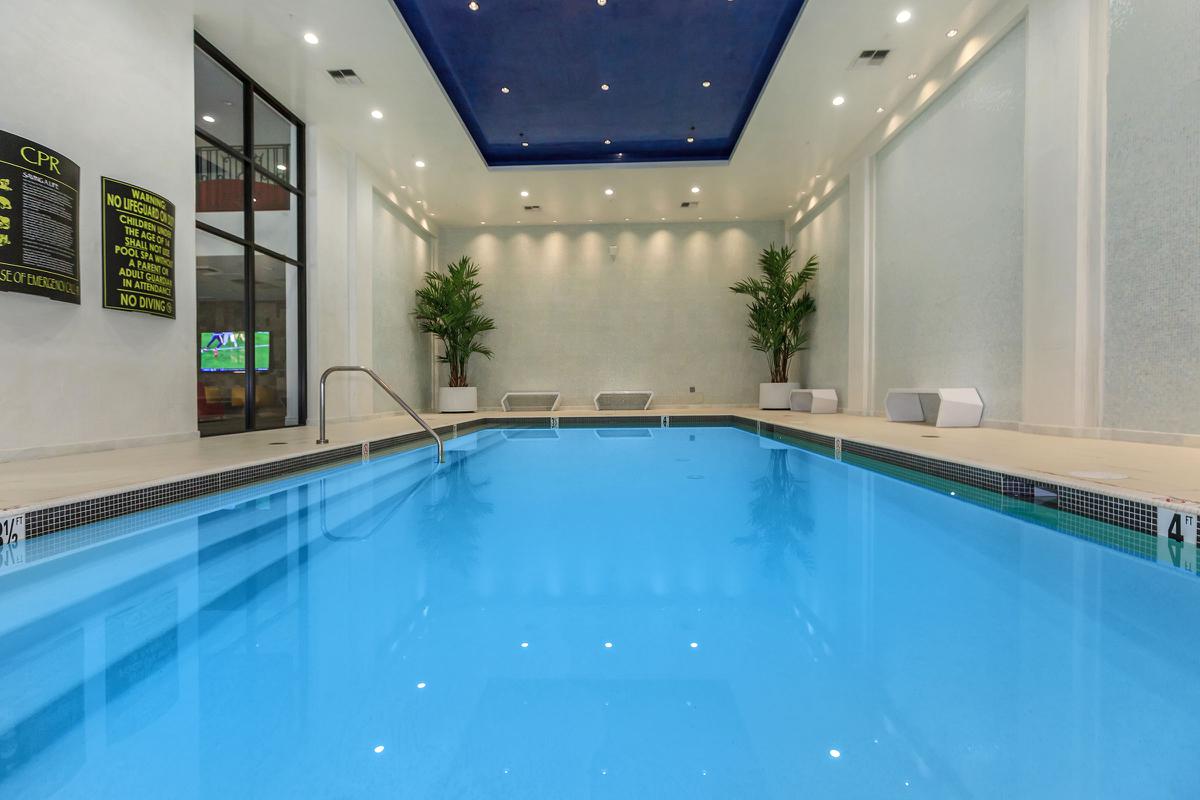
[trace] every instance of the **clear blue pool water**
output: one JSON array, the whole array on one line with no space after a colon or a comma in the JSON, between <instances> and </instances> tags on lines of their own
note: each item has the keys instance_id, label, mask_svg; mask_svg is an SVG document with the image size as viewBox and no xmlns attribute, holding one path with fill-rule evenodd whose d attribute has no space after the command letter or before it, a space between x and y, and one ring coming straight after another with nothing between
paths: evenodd
<instances>
[{"instance_id":1,"label":"clear blue pool water","mask_svg":"<svg viewBox=\"0 0 1200 800\"><path fill-rule=\"evenodd\" d=\"M0 575L0 798L131 798L1195 798L1200 729L1200 579L947 496L732 428L647 429L492 430L454 440L440 469L427 448L195 502L163 523L161 510L142 515L146 530Z\"/></svg>"}]
</instances>

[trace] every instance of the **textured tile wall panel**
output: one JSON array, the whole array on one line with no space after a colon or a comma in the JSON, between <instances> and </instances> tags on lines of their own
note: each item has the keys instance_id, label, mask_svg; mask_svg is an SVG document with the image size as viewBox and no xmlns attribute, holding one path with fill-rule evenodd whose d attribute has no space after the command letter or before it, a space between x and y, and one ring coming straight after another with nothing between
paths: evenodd
<instances>
[{"instance_id":1,"label":"textured tile wall panel","mask_svg":"<svg viewBox=\"0 0 1200 800\"><path fill-rule=\"evenodd\" d=\"M1111 0L1108 114L1103 426L1110 428L1200 434L1200 119L1200 3L1195 0Z\"/></svg>"},{"instance_id":2,"label":"textured tile wall panel","mask_svg":"<svg viewBox=\"0 0 1200 800\"><path fill-rule=\"evenodd\" d=\"M977 386L985 402L985 419L1015 421L1021 419L1022 373L1025 56L1025 24L1013 30L877 155L876 232L875 408L882 409L887 388Z\"/></svg>"}]
</instances>

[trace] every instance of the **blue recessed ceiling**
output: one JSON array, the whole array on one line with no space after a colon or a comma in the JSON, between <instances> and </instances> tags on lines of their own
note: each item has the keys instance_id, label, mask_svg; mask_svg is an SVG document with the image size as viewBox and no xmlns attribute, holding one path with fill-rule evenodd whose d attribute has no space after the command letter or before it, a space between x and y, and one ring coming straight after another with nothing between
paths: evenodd
<instances>
[{"instance_id":1,"label":"blue recessed ceiling","mask_svg":"<svg viewBox=\"0 0 1200 800\"><path fill-rule=\"evenodd\" d=\"M475 0L479 10L469 8L470 0L393 0L489 166L700 160L728 160L805 0L607 0L603 7L594 0Z\"/></svg>"}]
</instances>

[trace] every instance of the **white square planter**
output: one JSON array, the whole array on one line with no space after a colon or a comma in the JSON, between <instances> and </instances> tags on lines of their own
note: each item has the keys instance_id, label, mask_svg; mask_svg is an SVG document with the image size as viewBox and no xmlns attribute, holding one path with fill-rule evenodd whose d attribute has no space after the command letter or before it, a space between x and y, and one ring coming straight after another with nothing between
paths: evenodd
<instances>
[{"instance_id":1,"label":"white square planter","mask_svg":"<svg viewBox=\"0 0 1200 800\"><path fill-rule=\"evenodd\" d=\"M792 391L800 388L800 384L796 382L786 383L759 383L759 408L764 410L773 409L787 410L790 406L790 396Z\"/></svg>"},{"instance_id":2,"label":"white square planter","mask_svg":"<svg viewBox=\"0 0 1200 800\"><path fill-rule=\"evenodd\" d=\"M478 409L477 394L477 387L440 387L438 394L438 412L443 413L465 413L474 412Z\"/></svg>"}]
</instances>

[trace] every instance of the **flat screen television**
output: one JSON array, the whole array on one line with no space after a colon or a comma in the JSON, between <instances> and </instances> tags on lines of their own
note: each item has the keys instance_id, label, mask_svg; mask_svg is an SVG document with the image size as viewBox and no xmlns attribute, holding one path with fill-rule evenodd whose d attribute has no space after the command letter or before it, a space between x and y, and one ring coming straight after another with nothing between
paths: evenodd
<instances>
[{"instance_id":1,"label":"flat screen television","mask_svg":"<svg viewBox=\"0 0 1200 800\"><path fill-rule=\"evenodd\" d=\"M200 332L200 371L205 372L244 372L246 368L246 334L241 331ZM270 366L270 331L255 331L254 349L255 372L266 372Z\"/></svg>"}]
</instances>

